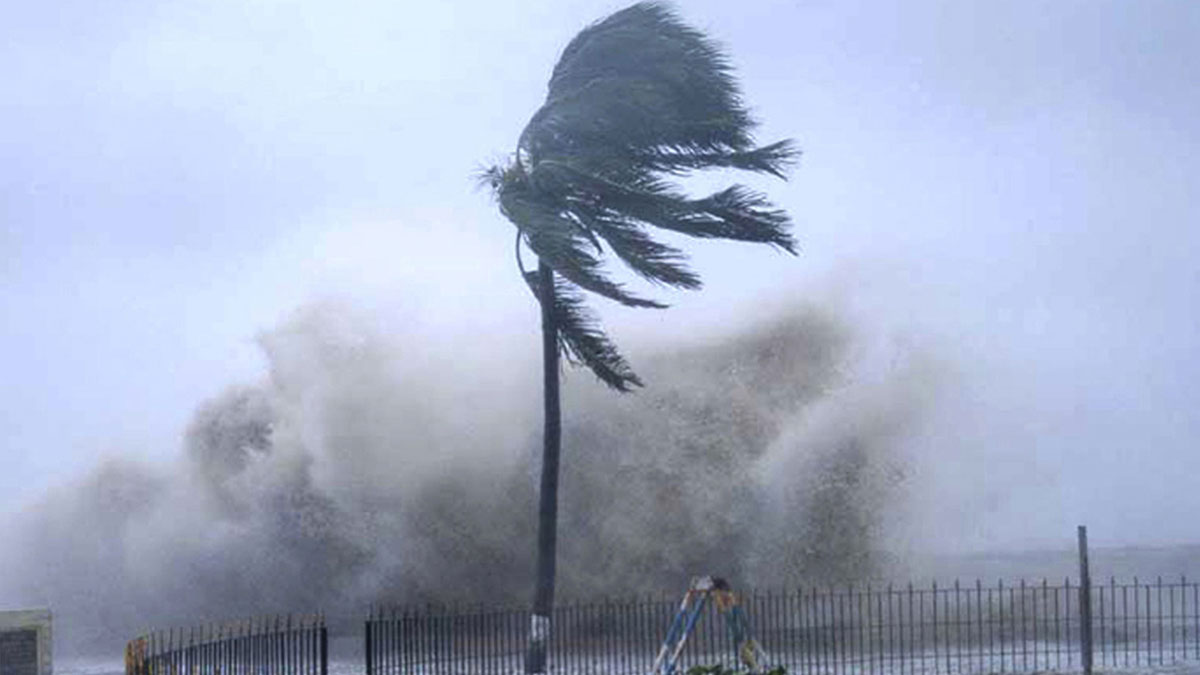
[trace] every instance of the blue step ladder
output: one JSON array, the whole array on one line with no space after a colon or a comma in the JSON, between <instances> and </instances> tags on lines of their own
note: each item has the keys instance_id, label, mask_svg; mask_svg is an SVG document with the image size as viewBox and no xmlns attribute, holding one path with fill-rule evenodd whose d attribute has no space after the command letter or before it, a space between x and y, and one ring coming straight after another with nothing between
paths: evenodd
<instances>
[{"instance_id":1,"label":"blue step ladder","mask_svg":"<svg viewBox=\"0 0 1200 675\"><path fill-rule=\"evenodd\" d=\"M711 598L725 619L739 659L750 673L760 673L767 655L752 636L748 619L736 596L723 578L706 576L694 578L679 607L655 660L652 675L674 675L680 655L707 603Z\"/></svg>"}]
</instances>

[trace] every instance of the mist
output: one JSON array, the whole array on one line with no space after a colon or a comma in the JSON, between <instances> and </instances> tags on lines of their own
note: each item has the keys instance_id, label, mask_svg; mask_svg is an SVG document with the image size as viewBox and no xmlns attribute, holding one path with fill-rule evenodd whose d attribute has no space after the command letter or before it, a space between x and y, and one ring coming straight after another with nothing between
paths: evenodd
<instances>
[{"instance_id":1,"label":"mist","mask_svg":"<svg viewBox=\"0 0 1200 675\"><path fill-rule=\"evenodd\" d=\"M195 408L177 462L161 466L114 455L5 522L12 545L0 559L0 597L6 602L51 606L58 616L61 647L69 652L108 649L149 627L285 611L314 611L358 615L371 603L448 602L524 603L531 585L540 436L537 368L501 353L448 355L418 333L383 334L368 313L326 302L299 311L257 340L268 366L261 382L237 384ZM762 321L688 342L682 349L648 349L637 360L648 387L632 395L616 395L581 370L570 370L566 381L558 588L560 600L683 588L693 574L722 574L744 585L858 581L884 574L892 561L884 532L906 497L904 441L911 438L940 386L941 368L920 352L890 355L888 368L866 374L854 326L824 308L801 305Z\"/></svg>"},{"instance_id":2,"label":"mist","mask_svg":"<svg viewBox=\"0 0 1200 675\"><path fill-rule=\"evenodd\" d=\"M539 102L556 55L578 30L617 5L589 0L517 3L195 3L166 0L154 3L15 4L0 27L0 148L0 369L9 385L0 392L0 604L52 606L60 648L109 651L146 628L291 609L360 615L368 602L444 600L527 603L532 575L534 500L540 442L536 309L512 263L512 229L469 178L482 162L506 154ZM692 573L723 572L741 586L891 576L1001 574L988 557L939 566L917 561L928 553L1070 548L1077 524L1088 524L1098 576L1106 573L1104 547L1194 544L1200 410L1193 402L1200 349L1198 204L1200 4L1173 2L848 3L689 0L680 12L727 47L766 139L795 137L805 153L789 182L761 186L795 218L800 258L711 242L686 242L705 291L670 295L667 313L596 307L648 386L630 397L605 392L586 372L566 371L560 598L679 588ZM1186 552L1152 565L1111 563L1134 574L1176 574ZM1044 574L1072 573L1053 557Z\"/></svg>"}]
</instances>

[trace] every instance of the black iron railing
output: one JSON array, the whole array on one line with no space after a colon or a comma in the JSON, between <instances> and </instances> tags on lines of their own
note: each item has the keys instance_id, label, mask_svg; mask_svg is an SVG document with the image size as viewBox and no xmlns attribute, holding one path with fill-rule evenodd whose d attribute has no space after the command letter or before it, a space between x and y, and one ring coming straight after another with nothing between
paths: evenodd
<instances>
[{"instance_id":1,"label":"black iron railing","mask_svg":"<svg viewBox=\"0 0 1200 675\"><path fill-rule=\"evenodd\" d=\"M755 634L774 665L785 665L790 672L814 675L1008 673L1081 670L1084 666L1082 635L1089 618L1080 614L1082 590L1068 578L1060 583L1039 582L947 584L757 591L741 596ZM444 673L505 674L521 672L529 622L528 611L468 607L421 606L374 610L366 621L366 675L396 675ZM1200 583L1181 580L1098 584L1090 586L1091 658L1098 667L1152 666L1200 660ZM678 598L662 596L560 605L553 614L549 660L551 673L606 674L649 673L660 643L678 606ZM694 665L737 664L732 642L721 617L709 606L682 655L679 673Z\"/></svg>"},{"instance_id":2,"label":"black iron railing","mask_svg":"<svg viewBox=\"0 0 1200 675\"><path fill-rule=\"evenodd\" d=\"M215 625L157 631L130 641L126 648L126 675L328 675L328 638L324 618L320 616L298 616L286 615Z\"/></svg>"}]
</instances>

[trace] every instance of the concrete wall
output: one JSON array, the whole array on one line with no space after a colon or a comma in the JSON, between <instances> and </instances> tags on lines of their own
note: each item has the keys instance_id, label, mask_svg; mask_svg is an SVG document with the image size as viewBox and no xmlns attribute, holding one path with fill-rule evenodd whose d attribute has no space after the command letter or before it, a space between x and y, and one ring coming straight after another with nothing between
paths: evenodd
<instances>
[{"instance_id":1,"label":"concrete wall","mask_svg":"<svg viewBox=\"0 0 1200 675\"><path fill-rule=\"evenodd\" d=\"M51 614L48 609L15 611L0 611L0 675L52 675L52 645Z\"/></svg>"}]
</instances>

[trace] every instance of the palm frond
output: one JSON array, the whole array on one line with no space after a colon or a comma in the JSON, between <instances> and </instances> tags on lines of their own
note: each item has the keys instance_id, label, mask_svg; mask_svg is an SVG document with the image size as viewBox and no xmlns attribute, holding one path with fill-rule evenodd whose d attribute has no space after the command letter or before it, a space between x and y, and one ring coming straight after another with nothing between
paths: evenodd
<instances>
[{"instance_id":1,"label":"palm frond","mask_svg":"<svg viewBox=\"0 0 1200 675\"><path fill-rule=\"evenodd\" d=\"M770 244L796 255L796 243L789 231L791 221L786 211L772 207L766 195L740 185L734 185L708 197L692 202L696 210L681 227L677 222L669 221L657 224L665 229L671 229L698 238L717 238Z\"/></svg>"},{"instance_id":2,"label":"palm frond","mask_svg":"<svg viewBox=\"0 0 1200 675\"><path fill-rule=\"evenodd\" d=\"M730 64L718 46L700 32L684 24L664 3L644 2L626 8L581 31L564 50L551 76L546 103L533 119L522 139L534 162L543 157L586 156L596 147L613 147L636 151L653 151L660 147L699 151L750 149L753 123L743 104Z\"/></svg>"},{"instance_id":3,"label":"palm frond","mask_svg":"<svg viewBox=\"0 0 1200 675\"><path fill-rule=\"evenodd\" d=\"M729 61L721 49L702 33L686 25L662 2L639 2L584 29L566 46L551 75L546 99L522 132L510 166L486 170L480 178L495 190L502 212L516 225L521 239L562 278L563 289L560 330L566 352L593 369L607 384L623 390L636 378L582 304L584 289L633 307L665 307L662 303L635 295L604 273L604 255L610 252L650 283L686 289L701 288L700 277L688 267L686 254L649 236L650 226L701 238L718 238L769 244L793 254L797 251L787 214L770 203L766 196L738 184L697 200L666 179L712 168L743 170L782 177L799 153L790 139L757 147L752 134L756 125L744 103Z\"/></svg>"},{"instance_id":4,"label":"palm frond","mask_svg":"<svg viewBox=\"0 0 1200 675\"><path fill-rule=\"evenodd\" d=\"M723 152L714 151L704 152L684 150L661 149L642 158L641 162L653 171L677 174L699 169L730 168L770 174L780 178L785 178L786 170L792 166L800 154L793 141L785 140L751 150Z\"/></svg>"},{"instance_id":5,"label":"palm frond","mask_svg":"<svg viewBox=\"0 0 1200 675\"><path fill-rule=\"evenodd\" d=\"M666 307L662 303L637 296L627 291L622 285L611 280L603 271L602 261L587 249L589 242L585 228L572 221L559 210L535 199L518 185L508 187L501 185L500 206L503 213L515 223L519 223L525 241L533 251L559 273L581 287L629 306L659 308Z\"/></svg>"},{"instance_id":6,"label":"palm frond","mask_svg":"<svg viewBox=\"0 0 1200 675\"><path fill-rule=\"evenodd\" d=\"M559 348L565 357L573 363L586 365L604 384L619 391L626 392L643 384L613 343L600 328L596 315L586 307L583 295L576 286L556 276L554 281L555 297L553 318L558 331ZM526 272L523 278L539 302L543 302L540 290L540 281L536 272Z\"/></svg>"},{"instance_id":7,"label":"palm frond","mask_svg":"<svg viewBox=\"0 0 1200 675\"><path fill-rule=\"evenodd\" d=\"M771 244L795 254L795 242L788 230L791 221L785 211L772 208L766 196L743 187L736 185L702 199L691 200L669 183L653 178L644 179L635 185L625 184L581 171L569 164L548 160L538 164L534 172L559 174L562 185L568 186L567 199L571 209L585 220L599 212L623 216L650 225L700 238L718 238Z\"/></svg>"},{"instance_id":8,"label":"palm frond","mask_svg":"<svg viewBox=\"0 0 1200 675\"><path fill-rule=\"evenodd\" d=\"M633 271L651 283L696 291L703 286L700 277L686 265L687 257L682 251L654 240L645 231L639 222L613 215L602 215L579 209L573 212L606 242L611 250Z\"/></svg>"}]
</instances>

